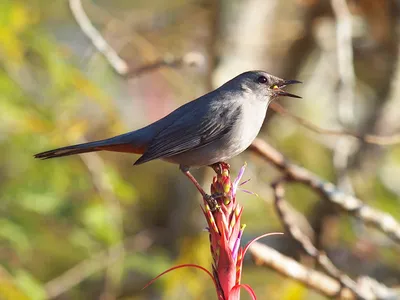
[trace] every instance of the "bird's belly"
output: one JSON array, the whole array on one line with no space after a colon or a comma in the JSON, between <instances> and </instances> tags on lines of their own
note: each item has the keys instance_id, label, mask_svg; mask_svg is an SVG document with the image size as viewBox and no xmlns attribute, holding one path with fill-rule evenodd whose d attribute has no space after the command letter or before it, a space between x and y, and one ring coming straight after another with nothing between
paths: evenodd
<instances>
[{"instance_id":1,"label":"bird's belly","mask_svg":"<svg viewBox=\"0 0 400 300\"><path fill-rule=\"evenodd\" d=\"M207 145L191 150L186 151L180 154L169 157L163 159L170 162L187 166L199 166L210 165L221 161L225 161L239 154L249 147L258 134L260 130L264 120L267 108L266 104L261 102L255 104L247 103L241 107L243 115L239 119L237 123L232 126L231 130L221 138L214 141Z\"/></svg>"},{"instance_id":2,"label":"bird's belly","mask_svg":"<svg viewBox=\"0 0 400 300\"><path fill-rule=\"evenodd\" d=\"M230 141L223 138L223 139L213 142L205 146L192 150L190 150L180 154L165 158L163 160L174 163L187 166L201 166L210 165L221 161L225 161L237 155L242 152L246 149L248 145L242 145L239 143L233 143Z\"/></svg>"},{"instance_id":3,"label":"bird's belly","mask_svg":"<svg viewBox=\"0 0 400 300\"><path fill-rule=\"evenodd\" d=\"M213 142L205 146L184 152L180 154L169 157L163 159L170 162L187 166L201 166L210 165L222 161L226 161L242 152L248 148L257 135L261 126L246 128L241 127L233 128L231 132L220 139Z\"/></svg>"}]
</instances>

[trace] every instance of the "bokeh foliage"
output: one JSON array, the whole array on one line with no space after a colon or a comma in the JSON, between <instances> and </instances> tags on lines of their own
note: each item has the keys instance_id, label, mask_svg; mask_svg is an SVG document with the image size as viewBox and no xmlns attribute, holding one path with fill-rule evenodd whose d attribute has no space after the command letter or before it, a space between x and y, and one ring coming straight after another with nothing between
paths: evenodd
<instances>
[{"instance_id":1,"label":"bokeh foliage","mask_svg":"<svg viewBox=\"0 0 400 300\"><path fill-rule=\"evenodd\" d=\"M181 263L195 263L209 267L210 256L198 199L194 189L181 175L175 166L160 161L133 168L134 155L104 153L47 161L35 161L32 154L63 145L112 136L142 126L164 115L181 104L206 92L220 75L215 69L236 56L243 60L236 41L229 33L229 26L251 23L249 18L237 19L232 11L239 5L251 6L253 1L193 1L102 1L84 2L89 16L126 60L134 66L141 66L170 52L176 55L195 50L203 54L210 63L198 68L162 69L131 79L120 78L92 47L72 18L67 1L25 1L1 0L0 5L0 172L0 299L45 299L66 283L59 279L68 270L77 270L78 284L66 289L57 299L112 299L116 295L121 299L201 299L214 297L212 282L197 270L183 269L168 275L144 291L139 291L149 280L169 267ZM277 74L299 78L306 83L297 91L305 100L283 103L298 114L324 127L338 126L335 111L337 104L337 72L330 60L336 53L322 42L331 39L324 29L335 26L325 20L333 17L327 1L281 1L275 13L277 23L266 37L275 39L267 52L271 60L259 61L259 66ZM397 41L383 21L394 17L381 12L386 4L374 11L366 6L353 8L358 36L356 63L359 121L350 129L388 134L398 129L395 114L382 119L395 121L380 126L368 111L394 111L389 104L396 103L398 76L397 62L391 56L394 71L385 75L393 86L387 96L377 80L372 80L365 70L370 68L378 74L384 67L368 58L370 51L379 51ZM339 266L351 273L372 273L388 284L399 284L398 250L388 239L348 217L331 213L335 217L326 221L331 230L322 232L329 237L326 246ZM400 148L396 145L382 148L364 145L358 156L354 155L348 171L355 193L371 205L388 212L400 220L399 197ZM334 183L340 177L333 158L340 138L318 135L282 116L269 114L261 135L293 160ZM248 152L231 161L233 170L238 170L244 161L248 162L247 175L253 179L246 187L260 196L242 195L247 239L269 231L281 230L273 208L269 184L279 173ZM291 280L255 266L249 260L244 267L243 281L252 285L260 299L318 299L322 297ZM288 189L287 198L316 225L320 216L320 198L310 190L296 185ZM325 12L314 24L317 28L313 38L306 38L311 28L303 28L289 18L297 11L306 12L299 18L313 19L321 10ZM265 47L265 43L250 44L247 35L239 40L247 47L247 57L257 57L256 52ZM284 46L296 32L300 41L297 53ZM271 241L272 245L290 255L297 256L285 242ZM211 178L209 171L193 171L207 186ZM377 101L374 95L386 95Z\"/></svg>"}]
</instances>

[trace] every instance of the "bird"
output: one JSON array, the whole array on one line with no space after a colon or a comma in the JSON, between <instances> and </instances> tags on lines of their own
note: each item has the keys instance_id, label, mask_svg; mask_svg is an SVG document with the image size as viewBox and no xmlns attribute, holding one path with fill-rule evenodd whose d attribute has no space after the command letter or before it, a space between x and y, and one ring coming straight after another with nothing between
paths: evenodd
<instances>
[{"instance_id":1,"label":"bird","mask_svg":"<svg viewBox=\"0 0 400 300\"><path fill-rule=\"evenodd\" d=\"M159 120L140 129L106 139L63 147L36 154L34 158L47 159L97 151L110 151L140 154L134 165L142 164L157 159L161 159L168 162L178 164L181 171L193 182L205 199L210 197L204 191L189 171L191 167L211 166L216 164L222 163L239 154L249 147L258 134L264 121L269 104L278 97L283 96L298 98L302 97L283 91L284 87L302 82L295 80L285 80L263 71L257 70L245 72L235 77L216 89L200 97L181 106Z\"/></svg>"}]
</instances>

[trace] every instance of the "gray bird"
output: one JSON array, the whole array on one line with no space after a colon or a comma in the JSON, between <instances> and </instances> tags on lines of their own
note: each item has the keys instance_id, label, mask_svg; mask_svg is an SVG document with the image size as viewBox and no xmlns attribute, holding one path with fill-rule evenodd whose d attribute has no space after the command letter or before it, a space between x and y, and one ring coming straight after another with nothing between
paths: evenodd
<instances>
[{"instance_id":1,"label":"gray bird","mask_svg":"<svg viewBox=\"0 0 400 300\"><path fill-rule=\"evenodd\" d=\"M239 154L249 147L258 134L264 121L268 106L273 100L280 96L300 97L282 90L284 86L301 82L294 80L285 80L271 75L263 71L251 71L240 74L217 89L192 101L181 106L163 118L143 128L107 139L103 140L68 146L36 154L36 158L46 159L102 150L120 152L143 154L134 164L138 165L156 159L162 159L179 165L181 170L193 181L202 194L207 196L189 172L189 168L193 166L208 166L219 162L223 162Z\"/></svg>"}]
</instances>

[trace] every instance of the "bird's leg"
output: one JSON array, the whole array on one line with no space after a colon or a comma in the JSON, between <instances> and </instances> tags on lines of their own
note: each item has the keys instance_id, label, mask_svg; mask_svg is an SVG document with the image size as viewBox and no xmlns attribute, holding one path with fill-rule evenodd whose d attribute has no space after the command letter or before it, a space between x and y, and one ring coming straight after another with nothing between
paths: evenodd
<instances>
[{"instance_id":1,"label":"bird's leg","mask_svg":"<svg viewBox=\"0 0 400 300\"><path fill-rule=\"evenodd\" d=\"M218 208L218 204L216 200L213 196L207 194L201 186L196 179L189 171L189 167L181 165L179 167L182 172L185 176L189 178L189 179L195 186L201 194L203 198L208 204L209 205L211 210Z\"/></svg>"},{"instance_id":2,"label":"bird's leg","mask_svg":"<svg viewBox=\"0 0 400 300\"><path fill-rule=\"evenodd\" d=\"M204 198L205 198L207 194L206 193L195 178L190 172L188 167L184 166L180 166L180 170L189 178L201 194L203 197Z\"/></svg>"}]
</instances>

